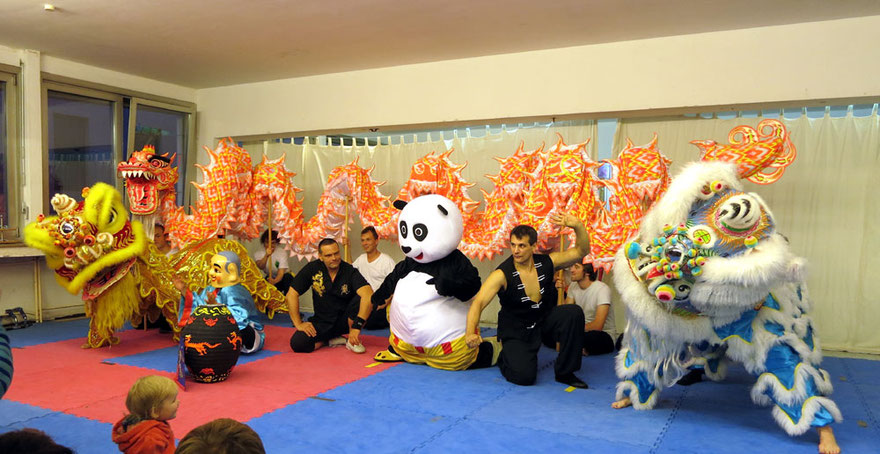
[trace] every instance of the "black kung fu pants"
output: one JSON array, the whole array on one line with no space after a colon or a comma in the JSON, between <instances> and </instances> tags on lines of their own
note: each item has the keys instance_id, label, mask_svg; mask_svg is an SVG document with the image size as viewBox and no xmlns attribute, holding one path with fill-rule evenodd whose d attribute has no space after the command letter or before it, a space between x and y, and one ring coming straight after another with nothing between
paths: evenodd
<instances>
[{"instance_id":1,"label":"black kung fu pants","mask_svg":"<svg viewBox=\"0 0 880 454\"><path fill-rule=\"evenodd\" d=\"M579 370L581 366L583 338L583 329L585 322L583 311L576 305L555 306L544 319L531 328L516 319L510 319L499 313L498 337L502 344L502 350L498 362L502 375L511 383L528 386L535 383L537 374L537 355L542 343L547 346L555 349L556 343L560 343L560 350L554 367L556 376L562 376Z\"/></svg>"}]
</instances>

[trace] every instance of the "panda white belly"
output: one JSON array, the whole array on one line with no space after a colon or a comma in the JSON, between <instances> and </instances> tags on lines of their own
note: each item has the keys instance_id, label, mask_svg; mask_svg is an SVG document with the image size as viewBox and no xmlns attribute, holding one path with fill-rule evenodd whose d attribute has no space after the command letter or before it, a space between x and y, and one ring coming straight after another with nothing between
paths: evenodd
<instances>
[{"instance_id":1,"label":"panda white belly","mask_svg":"<svg viewBox=\"0 0 880 454\"><path fill-rule=\"evenodd\" d=\"M397 283L390 308L389 321L391 331L400 339L414 346L423 347L433 347L445 342L454 340L464 334L468 309L467 304L453 297L445 297L438 294L434 286L425 283L433 276L419 272L410 272Z\"/></svg>"}]
</instances>

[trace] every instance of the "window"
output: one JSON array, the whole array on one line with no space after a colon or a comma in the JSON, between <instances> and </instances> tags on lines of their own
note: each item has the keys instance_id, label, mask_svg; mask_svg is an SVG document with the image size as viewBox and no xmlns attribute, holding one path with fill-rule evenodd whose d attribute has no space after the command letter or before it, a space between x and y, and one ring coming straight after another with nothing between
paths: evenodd
<instances>
[{"instance_id":1,"label":"window","mask_svg":"<svg viewBox=\"0 0 880 454\"><path fill-rule=\"evenodd\" d=\"M18 164L15 158L18 136L18 102L16 77L15 73L4 71L4 68L0 67L0 243L12 243L20 240L20 232L18 228L19 217L18 200Z\"/></svg>"},{"instance_id":2,"label":"window","mask_svg":"<svg viewBox=\"0 0 880 454\"><path fill-rule=\"evenodd\" d=\"M123 191L123 181L116 171L118 163L126 159L135 150L140 150L146 145L153 145L159 154L175 155L174 165L178 166L177 203L182 206L191 192L186 177L194 173L186 171L193 167L195 153L188 153L194 146L194 126L195 107L188 103L174 104L174 99L167 102L129 93L109 87L89 88L63 80L57 81L44 79L46 141L48 165L46 186L49 196L60 192L79 199L82 189L98 182L108 183ZM127 205L129 199L122 197ZM46 206L45 213L52 208Z\"/></svg>"},{"instance_id":3,"label":"window","mask_svg":"<svg viewBox=\"0 0 880 454\"><path fill-rule=\"evenodd\" d=\"M193 109L137 98L127 100L124 115L128 119L125 123L125 141L126 159L131 152L142 149L146 145L154 146L156 153L175 157L172 164L178 166L178 179L176 187L178 205L186 205L184 196L189 186L187 169L193 164L187 158L192 158L188 152L191 146L190 140L193 135L189 133L192 129L191 125ZM134 129L129 128L131 124L135 125Z\"/></svg>"},{"instance_id":4,"label":"window","mask_svg":"<svg viewBox=\"0 0 880 454\"><path fill-rule=\"evenodd\" d=\"M77 89L76 93L57 91L49 87L47 91L48 171L48 193L50 197L58 192L80 199L81 190L98 182L103 182L119 187L121 182L116 181L116 165L121 157L121 115L117 114L117 110L121 111L122 98L96 91Z\"/></svg>"}]
</instances>

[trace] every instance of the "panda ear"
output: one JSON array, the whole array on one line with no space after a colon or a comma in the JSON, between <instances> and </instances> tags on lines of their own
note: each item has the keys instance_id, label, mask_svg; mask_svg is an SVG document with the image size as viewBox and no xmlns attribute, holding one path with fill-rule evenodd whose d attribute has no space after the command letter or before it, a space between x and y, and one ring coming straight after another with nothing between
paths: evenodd
<instances>
[{"instance_id":1,"label":"panda ear","mask_svg":"<svg viewBox=\"0 0 880 454\"><path fill-rule=\"evenodd\" d=\"M440 211L445 215L448 215L448 210L441 205L438 204L437 206Z\"/></svg>"},{"instance_id":2,"label":"panda ear","mask_svg":"<svg viewBox=\"0 0 880 454\"><path fill-rule=\"evenodd\" d=\"M392 205L399 210L402 210L407 204L407 202L403 200L397 199L399 200L395 200Z\"/></svg>"}]
</instances>

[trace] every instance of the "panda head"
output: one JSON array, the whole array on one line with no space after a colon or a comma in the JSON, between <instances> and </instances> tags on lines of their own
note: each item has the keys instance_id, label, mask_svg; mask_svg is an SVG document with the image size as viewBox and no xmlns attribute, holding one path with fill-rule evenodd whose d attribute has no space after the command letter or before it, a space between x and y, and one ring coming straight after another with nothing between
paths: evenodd
<instances>
[{"instance_id":1,"label":"panda head","mask_svg":"<svg viewBox=\"0 0 880 454\"><path fill-rule=\"evenodd\" d=\"M400 246L405 255L421 263L429 263L443 258L456 249L462 239L463 229L463 222L461 213L457 206L448 198L434 194L430 194L418 197L407 203L399 200L394 203L395 207L401 210L398 220L398 238Z\"/></svg>"}]
</instances>

